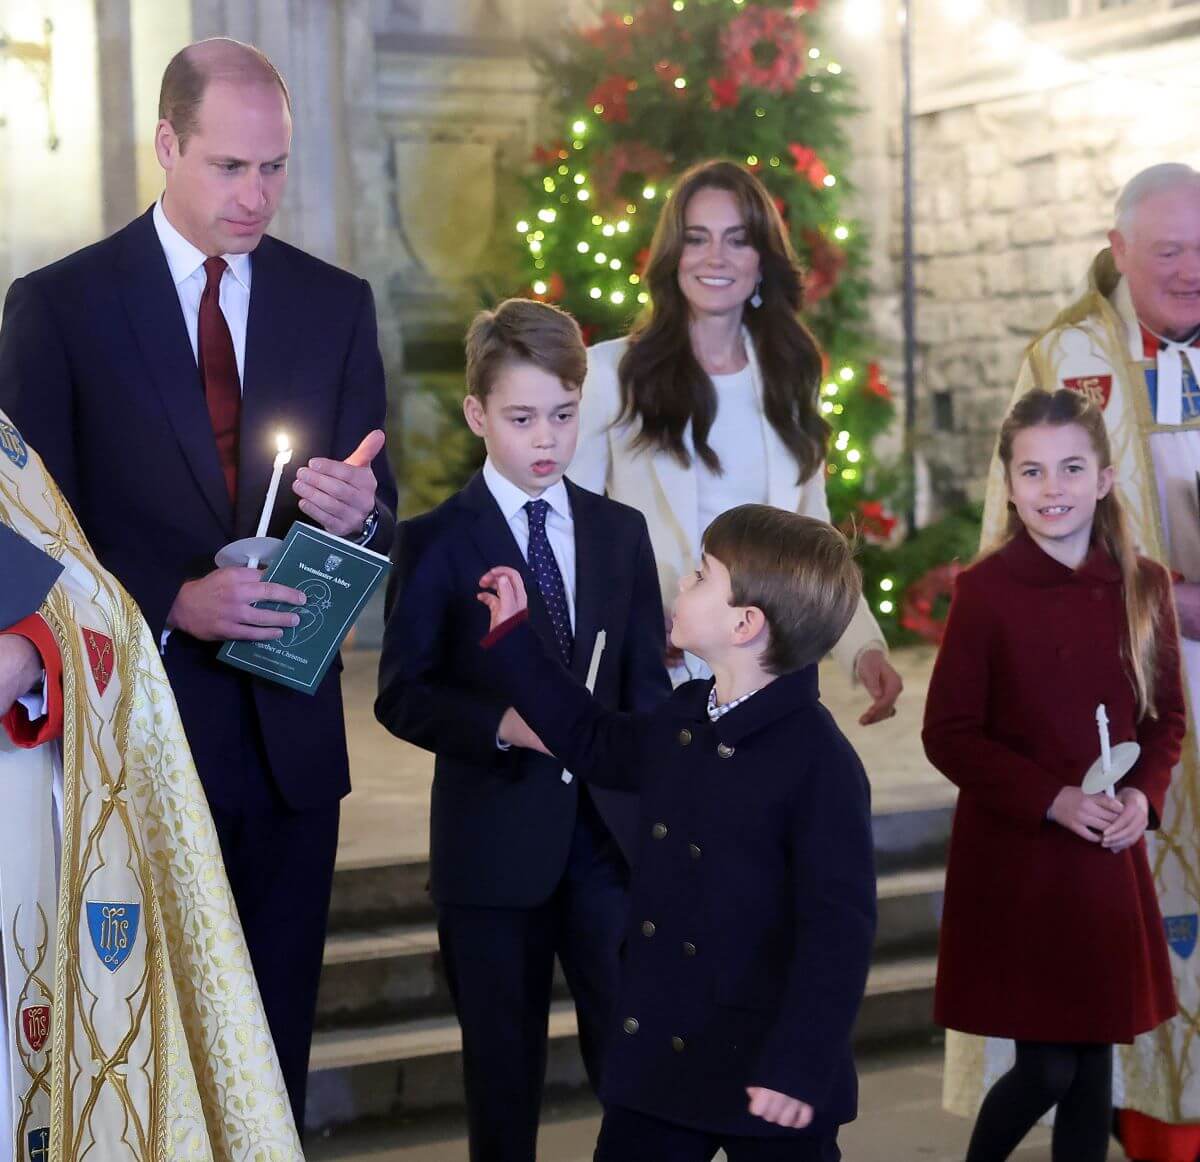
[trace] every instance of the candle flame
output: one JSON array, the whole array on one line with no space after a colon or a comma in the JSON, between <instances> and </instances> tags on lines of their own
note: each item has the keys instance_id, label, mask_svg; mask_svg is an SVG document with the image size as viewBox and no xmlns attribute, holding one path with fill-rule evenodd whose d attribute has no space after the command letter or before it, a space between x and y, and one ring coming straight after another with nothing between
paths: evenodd
<instances>
[{"instance_id":1,"label":"candle flame","mask_svg":"<svg viewBox=\"0 0 1200 1162\"><path fill-rule=\"evenodd\" d=\"M290 450L290 444L287 434L280 432L276 437L276 443L277 451L281 452L286 452Z\"/></svg>"}]
</instances>

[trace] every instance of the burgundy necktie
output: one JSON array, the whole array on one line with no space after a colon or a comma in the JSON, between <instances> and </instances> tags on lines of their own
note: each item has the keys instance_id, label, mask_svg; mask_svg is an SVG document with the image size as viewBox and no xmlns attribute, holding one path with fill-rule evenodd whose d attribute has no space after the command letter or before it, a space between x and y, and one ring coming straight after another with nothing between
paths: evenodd
<instances>
[{"instance_id":1,"label":"burgundy necktie","mask_svg":"<svg viewBox=\"0 0 1200 1162\"><path fill-rule=\"evenodd\" d=\"M222 257L210 257L205 260L206 285L200 301L198 323L198 363L220 461L231 500L236 499L237 483L239 422L241 395L235 351L228 325L220 308L219 293L221 280L227 265Z\"/></svg>"}]
</instances>

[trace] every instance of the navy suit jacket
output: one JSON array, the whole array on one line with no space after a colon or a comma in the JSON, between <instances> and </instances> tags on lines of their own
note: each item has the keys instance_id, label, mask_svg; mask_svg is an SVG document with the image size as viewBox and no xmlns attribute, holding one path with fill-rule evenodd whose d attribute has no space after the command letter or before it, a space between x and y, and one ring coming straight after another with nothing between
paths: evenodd
<instances>
[{"instance_id":1,"label":"navy suit jacket","mask_svg":"<svg viewBox=\"0 0 1200 1162\"><path fill-rule=\"evenodd\" d=\"M754 1136L824 1134L855 1116L857 1087L850 1040L868 971L875 926L875 886L868 782L855 752L819 701L816 665L777 678L713 724L706 713L711 679L683 684L658 711L633 715L608 712L572 681L522 621L514 619L494 633L489 655L505 669L502 690L552 751L591 784L639 789L641 809L621 981L600 1094L603 1100L708 1132ZM812 1104L816 1115L808 1131L783 1130L747 1113L747 1085L773 1089Z\"/></svg>"},{"instance_id":2,"label":"navy suit jacket","mask_svg":"<svg viewBox=\"0 0 1200 1162\"><path fill-rule=\"evenodd\" d=\"M296 451L281 484L269 533L281 536L301 514L290 486L296 470L314 456L345 458L369 430L384 426L385 386L369 284L278 240L265 236L253 254L241 416L238 496L232 504L224 483L199 373L169 269L149 211L116 234L12 283L0 327L0 403L36 450L72 505L97 556L133 596L157 638L182 583L210 572L217 549L255 531L271 473L276 431L286 431ZM331 805L350 790L338 665L311 697L244 674L215 660L218 647L175 630L163 657L202 781L214 805L238 804L249 750L259 748L249 732L260 733L269 771L287 803L295 809ZM384 453L374 462L382 520L370 547L386 553L393 535L396 488Z\"/></svg>"},{"instance_id":3,"label":"navy suit jacket","mask_svg":"<svg viewBox=\"0 0 1200 1162\"><path fill-rule=\"evenodd\" d=\"M397 527L375 716L395 735L437 754L431 805L431 889L437 903L487 907L534 907L549 898L565 869L577 809L578 781L562 783L560 762L528 749L498 750L495 735L510 700L480 643L488 631L489 612L477 599L479 578L494 565L518 568L530 593L533 620L547 641L553 641L551 621L519 547L480 473L460 492L435 509ZM653 555L644 518L635 510L566 482L574 525L576 560L575 628L572 672L583 682L601 628L607 639L597 677L596 696L605 705L630 709L654 706L669 695L670 685L664 662L664 619ZM630 793L599 791L593 798L611 832L628 854L636 815L636 800Z\"/></svg>"}]
</instances>

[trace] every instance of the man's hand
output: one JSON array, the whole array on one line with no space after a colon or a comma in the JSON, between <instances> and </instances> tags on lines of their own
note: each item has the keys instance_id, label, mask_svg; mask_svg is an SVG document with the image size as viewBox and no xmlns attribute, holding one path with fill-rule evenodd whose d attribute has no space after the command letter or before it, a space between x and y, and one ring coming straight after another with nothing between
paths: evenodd
<instances>
[{"instance_id":1,"label":"man's hand","mask_svg":"<svg viewBox=\"0 0 1200 1162\"><path fill-rule=\"evenodd\" d=\"M749 1086L746 1091L750 1098L749 1111L752 1115L759 1117L770 1123L785 1127L800 1129L807 1127L812 1122L814 1111L810 1105L785 1094L765 1088Z\"/></svg>"},{"instance_id":2,"label":"man's hand","mask_svg":"<svg viewBox=\"0 0 1200 1162\"><path fill-rule=\"evenodd\" d=\"M522 578L519 572L509 567L499 566L488 571L479 581L481 592L477 594L478 599L488 607L490 614L489 632L524 610L529 606Z\"/></svg>"},{"instance_id":3,"label":"man's hand","mask_svg":"<svg viewBox=\"0 0 1200 1162\"><path fill-rule=\"evenodd\" d=\"M1102 835L1118 818L1123 813L1120 804L1103 794L1087 795L1079 786L1065 786L1057 795L1050 808L1049 818L1086 841L1095 843L1100 841Z\"/></svg>"},{"instance_id":4,"label":"man's hand","mask_svg":"<svg viewBox=\"0 0 1200 1162\"><path fill-rule=\"evenodd\" d=\"M534 750L547 755L551 754L537 735L513 707L509 707L504 713L498 729L498 737L501 742L511 746Z\"/></svg>"},{"instance_id":5,"label":"man's hand","mask_svg":"<svg viewBox=\"0 0 1200 1162\"><path fill-rule=\"evenodd\" d=\"M1141 790L1133 787L1126 787L1117 792L1117 800L1122 806L1122 811L1117 820L1106 828L1102 835L1102 845L1106 848L1118 852L1136 844L1146 830L1149 820L1149 806L1147 798Z\"/></svg>"},{"instance_id":6,"label":"man's hand","mask_svg":"<svg viewBox=\"0 0 1200 1162\"><path fill-rule=\"evenodd\" d=\"M896 715L895 704L903 688L903 682L897 671L890 665L884 652L878 648L865 651L859 656L856 667L857 677L874 701L859 719L861 725L869 725Z\"/></svg>"},{"instance_id":7,"label":"man's hand","mask_svg":"<svg viewBox=\"0 0 1200 1162\"><path fill-rule=\"evenodd\" d=\"M1200 640L1200 583L1176 582L1173 587L1180 636L1190 640Z\"/></svg>"},{"instance_id":8,"label":"man's hand","mask_svg":"<svg viewBox=\"0 0 1200 1162\"><path fill-rule=\"evenodd\" d=\"M239 567L218 568L202 578L183 584L167 617L167 627L181 630L198 639L208 641L235 640L266 641L281 638L284 628L298 625L300 618L295 612L253 608L253 603L271 601L295 605L306 604L304 592L283 585L263 582L259 570Z\"/></svg>"},{"instance_id":9,"label":"man's hand","mask_svg":"<svg viewBox=\"0 0 1200 1162\"><path fill-rule=\"evenodd\" d=\"M17 699L29 693L38 681L43 669L41 658L37 650L28 639L18 634L0 633L0 716L7 714Z\"/></svg>"},{"instance_id":10,"label":"man's hand","mask_svg":"<svg viewBox=\"0 0 1200 1162\"><path fill-rule=\"evenodd\" d=\"M300 468L292 487L300 498L299 507L304 514L328 531L342 537L352 537L360 533L367 518L374 509L377 484L371 464L385 444L384 431L376 429L368 434L352 454L343 462L320 458L311 459L306 467Z\"/></svg>"}]
</instances>

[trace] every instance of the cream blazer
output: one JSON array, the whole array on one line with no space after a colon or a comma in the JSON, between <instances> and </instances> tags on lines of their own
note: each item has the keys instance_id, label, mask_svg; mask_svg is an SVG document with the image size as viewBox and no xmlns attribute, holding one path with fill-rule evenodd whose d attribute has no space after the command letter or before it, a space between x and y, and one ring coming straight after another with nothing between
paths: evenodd
<instances>
[{"instance_id":1,"label":"cream blazer","mask_svg":"<svg viewBox=\"0 0 1200 1162\"><path fill-rule=\"evenodd\" d=\"M579 440L568 474L575 483L641 510L647 522L665 607L672 609L681 575L696 568L699 560L698 499L695 471L664 451L633 448L634 426L616 423L620 410L618 367L629 340L622 338L597 344L588 350L588 369L582 392ZM803 484L797 483L797 464L764 415L763 422L769 505L829 521L824 471L817 471ZM853 678L858 655L868 648L885 649L884 637L864 598L860 600L857 612L832 653ZM746 332L745 344L760 404L762 399L762 379L752 342ZM684 445L692 452L690 429L684 432Z\"/></svg>"}]
</instances>

